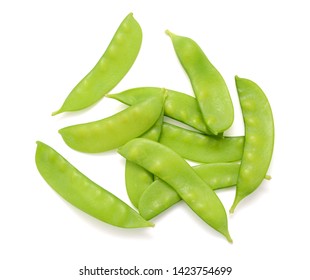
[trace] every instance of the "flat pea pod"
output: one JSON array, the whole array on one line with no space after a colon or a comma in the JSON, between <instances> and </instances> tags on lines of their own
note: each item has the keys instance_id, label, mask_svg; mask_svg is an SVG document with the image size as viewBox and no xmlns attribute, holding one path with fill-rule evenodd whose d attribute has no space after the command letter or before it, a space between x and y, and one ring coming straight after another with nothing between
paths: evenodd
<instances>
[{"instance_id":1,"label":"flat pea pod","mask_svg":"<svg viewBox=\"0 0 310 280\"><path fill-rule=\"evenodd\" d=\"M173 205L181 200L181 198L178 194L170 185L163 181L159 179L157 179L145 190L140 199L138 209L141 216L148 220L153 218L172 206ZM198 174L200 178L204 181L214 190L230 187L236 185L237 180L240 166L240 162L235 162L233 163L226 163L204 164L198 165L193 167L194 171Z\"/></svg>"},{"instance_id":2,"label":"flat pea pod","mask_svg":"<svg viewBox=\"0 0 310 280\"><path fill-rule=\"evenodd\" d=\"M164 99L164 93L148 99L141 103L131 106L116 114L98 121L74 125L60 129L59 132L68 146L80 152L95 153L103 152L117 148L132 139L141 135L152 127L159 117L162 111Z\"/></svg>"},{"instance_id":3,"label":"flat pea pod","mask_svg":"<svg viewBox=\"0 0 310 280\"><path fill-rule=\"evenodd\" d=\"M154 176L148 171L139 165L133 162L126 160L125 171L125 176L126 190L129 198L133 205L138 209L138 204L141 196L148 187L154 180ZM141 136L141 137L149 139L154 141L158 141L161 131L162 124L163 118L163 111L159 118L154 125L154 126Z\"/></svg>"},{"instance_id":4,"label":"flat pea pod","mask_svg":"<svg viewBox=\"0 0 310 280\"><path fill-rule=\"evenodd\" d=\"M135 61L140 49L142 41L142 31L140 26L134 18L132 12L126 16L118 28L106 50L95 66L73 89L67 97L59 110L54 112L52 116L63 112L80 110L89 107L98 101L119 83L127 73Z\"/></svg>"},{"instance_id":5,"label":"flat pea pod","mask_svg":"<svg viewBox=\"0 0 310 280\"><path fill-rule=\"evenodd\" d=\"M153 226L153 224L143 219L138 213L125 203L114 195L101 187L92 181L73 166L62 156L52 148L42 142L38 141L35 158L36 165L40 173L46 182L64 199L74 206L88 214L104 222L118 227L127 228L136 228Z\"/></svg>"},{"instance_id":6,"label":"flat pea pod","mask_svg":"<svg viewBox=\"0 0 310 280\"><path fill-rule=\"evenodd\" d=\"M185 129L175 125L164 122L161 135L159 142L164 145L172 149L178 153L183 157L189 160L202 163L229 162L237 161L241 159L243 151L244 138L243 136L229 137L221 137L211 136Z\"/></svg>"},{"instance_id":7,"label":"flat pea pod","mask_svg":"<svg viewBox=\"0 0 310 280\"><path fill-rule=\"evenodd\" d=\"M242 111L245 129L245 139L244 148L236 189L235 199L229 212L233 213L239 202L257 189L263 180L268 170L272 158L274 142L274 124L272 111L268 100L265 94L257 84L248 79L240 78L236 76L235 79L240 103Z\"/></svg>"},{"instance_id":8,"label":"flat pea pod","mask_svg":"<svg viewBox=\"0 0 310 280\"><path fill-rule=\"evenodd\" d=\"M168 89L166 89L166 98L164 106L164 112L165 116L169 117L192 127L206 134L212 134L207 128L205 124L199 107L196 98L187 94L180 92ZM161 92L161 88L153 87L141 87L139 88L133 88L119 93L113 94L108 94L107 97L113 98L128 105L132 105L143 101L150 96L156 95Z\"/></svg>"},{"instance_id":9,"label":"flat pea pod","mask_svg":"<svg viewBox=\"0 0 310 280\"><path fill-rule=\"evenodd\" d=\"M211 63L203 51L195 41L186 37L176 35L167 30L166 32L171 38L175 52L180 62L187 74L190 80L204 119L206 125L211 132L216 135L222 133L232 125L234 117L234 110L231 98L226 84L223 78L217 69Z\"/></svg>"},{"instance_id":10,"label":"flat pea pod","mask_svg":"<svg viewBox=\"0 0 310 280\"><path fill-rule=\"evenodd\" d=\"M128 160L132 161L140 165L164 181L171 185L180 196L195 213L203 220L213 228L225 236L229 242L232 242L228 229L227 216L224 208L220 200L212 189L203 181L186 161L178 154L169 148L157 142L142 138L137 138L130 141L118 149L118 152Z\"/></svg>"}]
</instances>

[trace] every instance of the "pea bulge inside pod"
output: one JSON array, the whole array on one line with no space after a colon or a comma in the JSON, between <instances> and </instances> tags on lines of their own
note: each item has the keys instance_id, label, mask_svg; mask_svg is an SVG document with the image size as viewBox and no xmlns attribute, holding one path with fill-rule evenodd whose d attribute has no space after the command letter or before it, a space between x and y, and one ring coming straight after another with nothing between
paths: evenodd
<instances>
[{"instance_id":1,"label":"pea bulge inside pod","mask_svg":"<svg viewBox=\"0 0 310 280\"><path fill-rule=\"evenodd\" d=\"M131 13L130 12L121 23L104 53L93 68L73 89L66 98L60 109L51 114L54 115L64 112L76 111L84 109L99 101L102 97L112 90L124 77L133 65L138 55L142 42L142 31L140 26Z\"/></svg>"},{"instance_id":2,"label":"pea bulge inside pod","mask_svg":"<svg viewBox=\"0 0 310 280\"><path fill-rule=\"evenodd\" d=\"M167 147L157 142L142 138L137 138L130 141L118 149L118 152L128 160L132 161L140 165L153 174L169 184L180 196L195 213L204 221L217 231L224 235L229 242L232 242L228 229L228 225L226 212L220 200L208 184L204 182L186 161L174 151Z\"/></svg>"},{"instance_id":3,"label":"pea bulge inside pod","mask_svg":"<svg viewBox=\"0 0 310 280\"><path fill-rule=\"evenodd\" d=\"M164 90L161 94L157 95L142 102L134 105L116 114L104 119L92 122L70 126L60 129L59 132L68 146L80 152L95 153L99 153L115 149L123 145L130 140L141 135L151 128L158 119L162 111L165 97Z\"/></svg>"},{"instance_id":4,"label":"pea bulge inside pod","mask_svg":"<svg viewBox=\"0 0 310 280\"><path fill-rule=\"evenodd\" d=\"M207 128L215 135L222 133L228 129L232 125L234 118L234 110L233 105L228 88L222 76L219 72L209 60L198 44L190 38L177 35L167 30L166 32L170 37L176 54L180 62L189 78L203 116Z\"/></svg>"},{"instance_id":5,"label":"pea bulge inside pod","mask_svg":"<svg viewBox=\"0 0 310 280\"><path fill-rule=\"evenodd\" d=\"M269 167L272 158L274 142L274 123L272 111L267 97L261 88L254 82L248 79L240 78L236 76L235 80L243 116L245 129L245 136L244 147L238 179L236 187L236 195L232 206L229 212L233 213L239 202L252 193L258 188L265 177Z\"/></svg>"},{"instance_id":6,"label":"pea bulge inside pod","mask_svg":"<svg viewBox=\"0 0 310 280\"><path fill-rule=\"evenodd\" d=\"M153 224L145 220L134 210L128 205L117 197L91 180L82 173L54 149L42 142L38 141L35 158L36 165L39 172L48 185L64 199L71 204L91 216L111 225L124 228L136 228L153 226Z\"/></svg>"}]
</instances>

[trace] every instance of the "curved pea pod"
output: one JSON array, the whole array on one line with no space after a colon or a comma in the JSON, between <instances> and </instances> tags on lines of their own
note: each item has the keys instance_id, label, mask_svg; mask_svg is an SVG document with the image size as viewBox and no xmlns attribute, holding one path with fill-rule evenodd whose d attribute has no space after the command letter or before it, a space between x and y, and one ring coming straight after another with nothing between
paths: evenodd
<instances>
[{"instance_id":1,"label":"curved pea pod","mask_svg":"<svg viewBox=\"0 0 310 280\"><path fill-rule=\"evenodd\" d=\"M69 111L77 111L89 107L98 101L111 90L120 82L130 69L135 61L140 49L142 41L142 31L140 26L134 18L131 12L121 23L106 50L92 70L75 86L66 99L60 109L52 114L53 115Z\"/></svg>"},{"instance_id":2,"label":"curved pea pod","mask_svg":"<svg viewBox=\"0 0 310 280\"><path fill-rule=\"evenodd\" d=\"M172 90L166 88L166 98L164 106L164 115L181 122L207 134L212 134L207 128L205 124L199 107L196 98L187 94ZM119 93L113 94L108 94L107 97L113 98L128 105L133 105L143 101L150 96L153 96L161 92L161 88L153 87L141 87L127 90Z\"/></svg>"},{"instance_id":3,"label":"curved pea pod","mask_svg":"<svg viewBox=\"0 0 310 280\"><path fill-rule=\"evenodd\" d=\"M35 158L36 165L40 174L49 185L53 189L63 198L71 204L86 213L104 222L118 227L127 228L136 228L153 226L153 224L145 220L135 211L125 203L114 195L101 187L92 181L78 170L57 152L49 146L43 143L38 141Z\"/></svg>"},{"instance_id":4,"label":"curved pea pod","mask_svg":"<svg viewBox=\"0 0 310 280\"><path fill-rule=\"evenodd\" d=\"M269 167L273 153L274 139L274 124L272 112L268 99L262 90L257 84L250 80L242 78L236 76L235 79L244 121L245 131L245 139L244 148L238 180L236 188L236 194L234 202L230 210L231 213L233 213L238 203L257 189L265 177Z\"/></svg>"},{"instance_id":5,"label":"curved pea pod","mask_svg":"<svg viewBox=\"0 0 310 280\"><path fill-rule=\"evenodd\" d=\"M164 97L164 93L148 99L141 103L132 106L112 116L97 121L70 126L60 129L59 132L68 146L80 152L95 153L103 152L117 148L132 139L141 135L151 128L160 116L163 107Z\"/></svg>"},{"instance_id":6,"label":"curved pea pod","mask_svg":"<svg viewBox=\"0 0 310 280\"><path fill-rule=\"evenodd\" d=\"M154 180L154 176L148 171L139 165L133 162L126 160L125 173L126 190L129 198L133 205L138 209L138 204L141 196L148 187ZM152 127L145 133L141 137L149 139L154 141L158 141L159 136L160 136L163 118L163 111L159 118L156 122L153 127Z\"/></svg>"},{"instance_id":7,"label":"curved pea pod","mask_svg":"<svg viewBox=\"0 0 310 280\"><path fill-rule=\"evenodd\" d=\"M118 152L128 160L132 161L140 165L164 181L171 185L179 195L198 216L213 228L224 235L228 241L232 242L228 229L227 216L224 208L221 202L213 190L202 180L185 160L171 149L159 143L143 138L137 138L130 141L118 149Z\"/></svg>"},{"instance_id":8,"label":"curved pea pod","mask_svg":"<svg viewBox=\"0 0 310 280\"><path fill-rule=\"evenodd\" d=\"M153 218L172 206L181 200L181 198L175 190L170 185L163 181L159 179L157 179L145 190L140 199L138 208L141 216L148 220ZM198 165L193 167L194 170L204 182L205 182L214 190L231 187L235 185L237 181L240 166L240 162L236 162L232 163L226 163L204 164Z\"/></svg>"},{"instance_id":9,"label":"curved pea pod","mask_svg":"<svg viewBox=\"0 0 310 280\"><path fill-rule=\"evenodd\" d=\"M222 133L232 125L234 117L234 110L231 98L226 84L223 78L217 69L211 63L197 43L191 39L186 37L176 35L167 30L166 32L171 38L175 52L181 64L189 77L206 125L211 132L216 135Z\"/></svg>"},{"instance_id":10,"label":"curved pea pod","mask_svg":"<svg viewBox=\"0 0 310 280\"><path fill-rule=\"evenodd\" d=\"M244 140L244 136L230 137L218 137L206 135L179 127L168 123L164 123L160 139L160 143L172 149L178 153L184 158L197 162L205 163L228 162L238 161L242 158Z\"/></svg>"}]
</instances>

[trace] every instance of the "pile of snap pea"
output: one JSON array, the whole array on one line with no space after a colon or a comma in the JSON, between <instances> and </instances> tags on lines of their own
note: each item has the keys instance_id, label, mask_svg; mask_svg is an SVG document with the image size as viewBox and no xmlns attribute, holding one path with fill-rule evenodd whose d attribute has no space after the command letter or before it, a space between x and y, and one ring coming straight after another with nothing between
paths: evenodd
<instances>
[{"instance_id":1,"label":"pile of snap pea","mask_svg":"<svg viewBox=\"0 0 310 280\"><path fill-rule=\"evenodd\" d=\"M87 153L101 153L115 149L126 159L125 174L126 190L133 207L128 205L110 192L95 183L78 170L54 149L41 141L37 141L35 160L39 172L48 184L63 198L81 210L98 219L112 225L125 228L136 228L154 226L150 220L182 199L197 215L211 227L225 236L228 241L232 242L229 232L226 210L214 190L236 186L235 198L229 212L233 213L239 202L255 191L261 184L264 179L270 179L267 173L272 157L274 141L274 125L271 107L262 89L253 81L235 76L235 82L243 116L245 131L244 136L224 136L224 132L232 126L234 118L234 109L229 91L223 78L196 42L189 38L176 35L167 31L178 59L187 74L193 88L194 96L173 90L156 87L144 87L134 88L118 93L110 93L131 68L139 52L142 41L142 29L131 12L121 23L106 50L95 66L72 90L59 109L51 115L81 110L94 104L104 97L113 98L127 105L126 109L101 120L64 127L58 131L66 144L74 150ZM180 122L185 125L175 125Z\"/></svg>"}]
</instances>

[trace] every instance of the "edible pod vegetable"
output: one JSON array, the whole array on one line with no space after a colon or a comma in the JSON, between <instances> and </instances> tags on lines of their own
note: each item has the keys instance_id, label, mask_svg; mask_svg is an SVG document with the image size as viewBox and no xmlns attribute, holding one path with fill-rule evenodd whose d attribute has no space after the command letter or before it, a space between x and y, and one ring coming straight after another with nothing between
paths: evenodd
<instances>
[{"instance_id":1,"label":"edible pod vegetable","mask_svg":"<svg viewBox=\"0 0 310 280\"><path fill-rule=\"evenodd\" d=\"M157 179L145 190L141 197L139 201L139 207L138 207L140 215L147 220L149 220L153 218L169 208L173 205L181 200L181 198L175 190L165 182L161 179ZM237 181L240 166L240 162L234 162L232 163L225 163L203 164L194 166L193 169L199 176L205 182L214 190L231 187L235 185Z\"/></svg>"},{"instance_id":2,"label":"edible pod vegetable","mask_svg":"<svg viewBox=\"0 0 310 280\"><path fill-rule=\"evenodd\" d=\"M67 145L77 151L91 153L99 153L118 148L130 140L141 135L151 128L157 120L162 112L163 104L165 96L164 93L157 95L142 102L132 106L112 116L97 121L70 126L60 129L59 132Z\"/></svg>"},{"instance_id":3,"label":"edible pod vegetable","mask_svg":"<svg viewBox=\"0 0 310 280\"><path fill-rule=\"evenodd\" d=\"M95 66L93 68L73 89L67 97L60 109L52 113L52 116L63 112L76 111L89 107L98 101L119 83L127 73L135 61L140 49L142 41L142 31L140 25L134 18L132 13L129 13L121 23L106 50Z\"/></svg>"},{"instance_id":4,"label":"edible pod vegetable","mask_svg":"<svg viewBox=\"0 0 310 280\"><path fill-rule=\"evenodd\" d=\"M212 134L207 128L205 124L199 107L196 98L187 94L180 92L168 89L166 89L166 99L164 105L164 112L165 116L169 117L175 120L179 121L200 131L206 134ZM113 98L128 105L133 105L143 101L151 96L155 95L160 93L162 89L155 87L141 87L139 88L133 88L119 93L113 94L108 94L107 97Z\"/></svg>"},{"instance_id":5,"label":"edible pod vegetable","mask_svg":"<svg viewBox=\"0 0 310 280\"><path fill-rule=\"evenodd\" d=\"M203 51L195 41L190 38L177 35L167 30L166 32L171 38L175 52L180 62L187 74L190 80L204 119L207 128L215 135L221 134L232 125L234 117L234 110L231 98L226 84L223 78L217 69L211 63Z\"/></svg>"},{"instance_id":6,"label":"edible pod vegetable","mask_svg":"<svg viewBox=\"0 0 310 280\"><path fill-rule=\"evenodd\" d=\"M186 161L179 155L169 148L157 142L142 138L137 138L130 141L118 149L118 152L128 160L132 161L140 165L164 181L171 185L179 195L197 215L213 228L225 236L228 241L232 242L228 229L227 216L224 208L220 200L212 189L203 181Z\"/></svg>"},{"instance_id":7,"label":"edible pod vegetable","mask_svg":"<svg viewBox=\"0 0 310 280\"><path fill-rule=\"evenodd\" d=\"M92 181L78 170L62 156L51 147L42 142L38 141L35 157L36 166L41 175L50 186L53 189L62 197L71 204L86 213L102 221L115 226L126 228L136 228L153 226L153 223L144 220L138 213L125 203L114 195L101 187Z\"/></svg>"},{"instance_id":8,"label":"edible pod vegetable","mask_svg":"<svg viewBox=\"0 0 310 280\"><path fill-rule=\"evenodd\" d=\"M228 162L238 161L242 158L244 140L244 136L226 137L219 137L207 135L193 131L165 122L163 125L161 136L159 142L174 150L184 158L197 162L203 163Z\"/></svg>"},{"instance_id":9,"label":"edible pod vegetable","mask_svg":"<svg viewBox=\"0 0 310 280\"><path fill-rule=\"evenodd\" d=\"M239 202L256 190L264 179L269 167L273 153L274 139L274 124L272 111L268 100L262 89L254 82L248 79L240 78L236 75L235 79L240 103L242 111L245 129L245 138L244 147L239 174L236 189L236 195L232 206L229 212L233 213Z\"/></svg>"}]
</instances>

